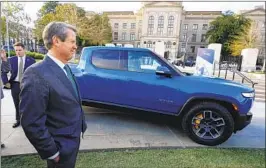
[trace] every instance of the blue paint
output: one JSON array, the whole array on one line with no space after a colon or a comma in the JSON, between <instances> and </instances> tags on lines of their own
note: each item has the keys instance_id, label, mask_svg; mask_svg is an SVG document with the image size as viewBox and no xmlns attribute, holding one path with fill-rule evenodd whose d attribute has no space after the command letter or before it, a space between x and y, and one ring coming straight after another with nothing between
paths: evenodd
<instances>
[{"instance_id":1,"label":"blue paint","mask_svg":"<svg viewBox=\"0 0 266 168\"><path fill-rule=\"evenodd\" d=\"M249 112L253 104L254 98L246 98L242 96L241 92L254 92L254 89L232 81L217 78L198 76L188 76L183 74L176 68L166 60L147 49L139 48L126 48L104 47L87 47L83 49L79 64L76 66L71 64L70 66L77 79L78 84L80 88L82 100L87 100L138 108L154 111L167 114L177 114L185 103L191 98L195 97L226 101L237 105L239 109L239 113L243 115ZM117 67L120 69L106 69L95 66L92 61L99 66L104 66L104 61L109 61L114 60L117 53L121 62ZM138 70L136 65L140 63L148 67L153 67L159 70L168 71L173 75L169 78L155 73L156 69L142 69ZM153 65L150 58L154 58L153 62L159 62L161 66ZM116 62L110 62L109 67L116 67ZM129 64L130 58L134 65L134 69ZM104 55L94 57L95 53L102 54ZM110 59L105 60L101 57L110 57ZM131 54L136 55L132 60ZM111 53L116 53L113 55L108 55ZM140 59L137 57L144 57Z\"/></svg>"}]
</instances>

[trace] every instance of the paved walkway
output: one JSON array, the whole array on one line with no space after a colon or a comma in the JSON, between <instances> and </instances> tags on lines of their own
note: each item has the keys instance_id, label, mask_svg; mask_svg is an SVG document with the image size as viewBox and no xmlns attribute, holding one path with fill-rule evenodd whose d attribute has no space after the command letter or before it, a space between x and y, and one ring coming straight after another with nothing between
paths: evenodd
<instances>
[{"instance_id":1,"label":"paved walkway","mask_svg":"<svg viewBox=\"0 0 266 168\"><path fill-rule=\"evenodd\" d=\"M86 113L86 120L88 127L84 137L81 142L80 150L118 149L121 148L133 148L172 147L176 148L199 147L203 147L203 146L195 143L188 138L182 131L173 117L152 114L148 115L132 114L127 114L119 112L87 107L83 107ZM11 155L36 153L36 151L29 142L25 136L21 127L14 129L12 127L15 117L15 111L10 92L10 90L4 90L5 97L2 101L1 126L1 141L5 143L6 148L2 149L1 154L2 156ZM254 117L251 124L245 129L232 136L227 142L223 143L220 147L235 147L258 148L265 148L265 104L257 102L254 105L253 109Z\"/></svg>"}]
</instances>

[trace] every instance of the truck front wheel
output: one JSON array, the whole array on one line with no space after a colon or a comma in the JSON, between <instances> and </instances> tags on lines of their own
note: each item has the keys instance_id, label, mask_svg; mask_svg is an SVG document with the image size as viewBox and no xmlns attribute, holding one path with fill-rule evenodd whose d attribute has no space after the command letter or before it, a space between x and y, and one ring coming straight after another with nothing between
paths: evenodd
<instances>
[{"instance_id":1,"label":"truck front wheel","mask_svg":"<svg viewBox=\"0 0 266 168\"><path fill-rule=\"evenodd\" d=\"M200 144L211 146L213 146L218 145L224 142L232 135L234 128L234 121L232 116L225 107L224 107L219 104L211 102L204 102L197 104L190 109L184 116L182 120L182 126L184 130L185 133L194 141Z\"/></svg>"}]
</instances>

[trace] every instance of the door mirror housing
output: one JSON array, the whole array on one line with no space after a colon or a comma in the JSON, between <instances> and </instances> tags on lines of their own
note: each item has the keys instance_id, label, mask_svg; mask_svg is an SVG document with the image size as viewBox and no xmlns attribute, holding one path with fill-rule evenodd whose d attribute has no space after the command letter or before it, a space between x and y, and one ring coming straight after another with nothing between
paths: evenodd
<instances>
[{"instance_id":1,"label":"door mirror housing","mask_svg":"<svg viewBox=\"0 0 266 168\"><path fill-rule=\"evenodd\" d=\"M172 75L170 71L167 67L163 66L158 66L160 67L157 67L156 71L156 75L158 75L165 76L170 78Z\"/></svg>"}]
</instances>

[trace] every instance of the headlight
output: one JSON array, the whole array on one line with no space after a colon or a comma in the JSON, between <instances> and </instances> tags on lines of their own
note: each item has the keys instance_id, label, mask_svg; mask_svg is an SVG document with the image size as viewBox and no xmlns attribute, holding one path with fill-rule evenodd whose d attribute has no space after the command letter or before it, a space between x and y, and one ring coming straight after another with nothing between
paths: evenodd
<instances>
[{"instance_id":1,"label":"headlight","mask_svg":"<svg viewBox=\"0 0 266 168\"><path fill-rule=\"evenodd\" d=\"M247 93L242 93L243 96L247 98L252 98L256 95L255 94L254 92L251 92Z\"/></svg>"}]
</instances>

